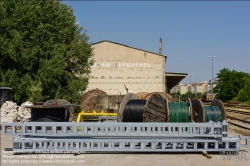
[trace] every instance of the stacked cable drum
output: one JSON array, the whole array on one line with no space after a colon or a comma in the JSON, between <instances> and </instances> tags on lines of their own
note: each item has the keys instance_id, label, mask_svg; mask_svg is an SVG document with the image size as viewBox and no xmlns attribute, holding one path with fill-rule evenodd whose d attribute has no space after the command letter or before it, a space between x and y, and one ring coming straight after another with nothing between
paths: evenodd
<instances>
[{"instance_id":1,"label":"stacked cable drum","mask_svg":"<svg viewBox=\"0 0 250 166\"><path fill-rule=\"evenodd\" d=\"M221 101L217 99L213 100L210 106L204 106L200 99L189 100L188 98L186 102L174 102L170 100L160 93L152 93L148 95L143 99L139 98L136 94L128 93L124 98L121 103L118 113L118 122L174 122L178 123L187 122L207 122L212 121L216 122L220 121L220 122L226 119L226 115L224 105Z\"/></svg>"}]
</instances>

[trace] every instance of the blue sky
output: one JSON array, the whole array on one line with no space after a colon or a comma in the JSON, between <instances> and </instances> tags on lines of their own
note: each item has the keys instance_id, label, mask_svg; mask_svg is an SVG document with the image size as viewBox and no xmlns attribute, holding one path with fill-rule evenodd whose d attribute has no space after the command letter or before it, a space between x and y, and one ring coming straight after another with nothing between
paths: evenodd
<instances>
[{"instance_id":1,"label":"blue sky","mask_svg":"<svg viewBox=\"0 0 250 166\"><path fill-rule=\"evenodd\" d=\"M225 67L231 70L241 71L250 73L250 1L218 1L214 2L204 1L196 2L198 1L155 1L146 1L142 2L138 1L133 2L129 1L63 1L74 9L77 21L85 28L90 38L90 42L97 42L103 40L108 40L158 53L159 49L159 38L161 37L163 41L163 54L167 56L166 71L193 74L191 77L193 82L205 81L211 79L212 75L212 60L207 56L217 56L214 60L214 78L219 71ZM191 76L187 76L181 83L189 83Z\"/></svg>"}]
</instances>

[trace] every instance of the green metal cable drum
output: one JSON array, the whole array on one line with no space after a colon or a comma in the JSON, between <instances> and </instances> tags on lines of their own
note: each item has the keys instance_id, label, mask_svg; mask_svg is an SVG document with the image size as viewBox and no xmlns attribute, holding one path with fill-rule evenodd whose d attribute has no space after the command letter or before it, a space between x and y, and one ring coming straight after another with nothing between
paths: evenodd
<instances>
[{"instance_id":1,"label":"green metal cable drum","mask_svg":"<svg viewBox=\"0 0 250 166\"><path fill-rule=\"evenodd\" d=\"M168 122L189 122L189 108L187 104L188 103L182 102L169 102L168 105Z\"/></svg>"}]
</instances>

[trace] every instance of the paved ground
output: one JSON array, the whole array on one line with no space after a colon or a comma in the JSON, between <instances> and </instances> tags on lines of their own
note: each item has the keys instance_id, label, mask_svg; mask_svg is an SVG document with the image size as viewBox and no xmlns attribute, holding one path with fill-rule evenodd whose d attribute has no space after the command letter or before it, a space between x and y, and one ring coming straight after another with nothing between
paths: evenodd
<instances>
[{"instance_id":1,"label":"paved ground","mask_svg":"<svg viewBox=\"0 0 250 166\"><path fill-rule=\"evenodd\" d=\"M243 150L247 150L246 156L246 160L242 161L232 160L222 160L220 154L211 154L212 158L209 159L198 153L186 154L188 153L176 153L154 154L145 153L127 154L106 154L108 153L100 154L82 154L78 156L74 156L71 154L38 154L18 155L14 155L5 151L4 152L4 148L12 148L12 136L5 136L1 135L1 166L31 166L35 165L40 166L44 165L53 166L60 166L75 165L73 166L82 165L94 166L98 165L111 166L113 165L130 166L138 165L136 166L146 166L144 165L155 166L168 165L175 166L179 165L184 166L211 166L209 165L218 166L232 166L236 165L243 166L249 166L250 156L250 147L241 149ZM234 135L234 132L230 131L230 135Z\"/></svg>"}]
</instances>

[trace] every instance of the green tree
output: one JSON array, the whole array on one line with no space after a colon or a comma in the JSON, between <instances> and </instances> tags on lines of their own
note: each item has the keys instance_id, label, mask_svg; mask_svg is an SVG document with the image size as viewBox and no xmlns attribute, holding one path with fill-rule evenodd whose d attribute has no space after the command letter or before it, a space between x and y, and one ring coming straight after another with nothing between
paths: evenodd
<instances>
[{"instance_id":1,"label":"green tree","mask_svg":"<svg viewBox=\"0 0 250 166\"><path fill-rule=\"evenodd\" d=\"M67 100L72 103L78 103L80 97L80 93L85 90L88 83L88 76L92 62L91 58L93 54L91 46L88 42L89 38L86 33L80 25L76 24L76 19L71 7L57 0L1 0L0 5L0 86L8 86L13 88L13 100L19 104L27 100L31 100L35 102L40 100L45 101L49 99L57 99L62 98Z\"/></svg>"},{"instance_id":2,"label":"green tree","mask_svg":"<svg viewBox=\"0 0 250 166\"><path fill-rule=\"evenodd\" d=\"M250 101L250 77L245 77L244 79L243 77L244 83L244 87L239 91L238 96L237 95L239 101L243 102Z\"/></svg>"},{"instance_id":3,"label":"green tree","mask_svg":"<svg viewBox=\"0 0 250 166\"><path fill-rule=\"evenodd\" d=\"M171 93L171 96L175 98L176 99L178 99L181 95L179 91Z\"/></svg>"},{"instance_id":4,"label":"green tree","mask_svg":"<svg viewBox=\"0 0 250 166\"><path fill-rule=\"evenodd\" d=\"M237 96L241 88L242 89L244 87L244 83L243 79L244 77L248 77L250 76L248 73L240 72L233 70L232 71L227 68L223 68L217 75L217 77L219 80L219 81L217 85L214 89L214 93L217 93L216 98L220 99L225 102L226 102Z\"/></svg>"}]
</instances>

